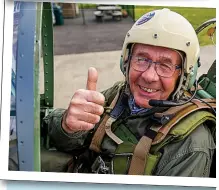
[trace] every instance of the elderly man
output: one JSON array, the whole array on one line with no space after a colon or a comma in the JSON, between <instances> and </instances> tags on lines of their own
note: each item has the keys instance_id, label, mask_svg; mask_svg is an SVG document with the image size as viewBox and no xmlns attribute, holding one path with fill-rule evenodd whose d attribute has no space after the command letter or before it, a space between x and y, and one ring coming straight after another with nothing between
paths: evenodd
<instances>
[{"instance_id":1,"label":"elderly man","mask_svg":"<svg viewBox=\"0 0 219 190\"><path fill-rule=\"evenodd\" d=\"M189 22L182 16L167 9L163 9L150 12L141 17L128 32L124 42L120 64L125 77L125 81L117 83L112 87L101 93L96 91L96 86L98 78L98 74L95 68L90 68L88 72L87 88L76 91L71 100L67 110L57 109L47 116L44 120L48 126L50 139L57 150L73 154L74 158L69 164L68 171L75 172L116 174L147 175L172 176L188 176L205 177L209 176L215 145L211 132L206 123L209 117L216 119L209 111L200 116L199 112L207 105L194 99L191 89L197 86L195 79L199 60L199 43L195 31ZM206 114L210 114L208 118Z\"/></svg>"}]
</instances>

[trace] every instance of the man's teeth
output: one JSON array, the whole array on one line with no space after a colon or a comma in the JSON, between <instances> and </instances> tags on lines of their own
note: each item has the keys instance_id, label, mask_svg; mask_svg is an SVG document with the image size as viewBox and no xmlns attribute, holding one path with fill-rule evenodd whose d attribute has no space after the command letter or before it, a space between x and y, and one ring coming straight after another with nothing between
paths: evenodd
<instances>
[{"instance_id":1,"label":"man's teeth","mask_svg":"<svg viewBox=\"0 0 219 190\"><path fill-rule=\"evenodd\" d=\"M141 89L147 92L156 92L158 90L152 89L151 89L143 87L140 86Z\"/></svg>"}]
</instances>

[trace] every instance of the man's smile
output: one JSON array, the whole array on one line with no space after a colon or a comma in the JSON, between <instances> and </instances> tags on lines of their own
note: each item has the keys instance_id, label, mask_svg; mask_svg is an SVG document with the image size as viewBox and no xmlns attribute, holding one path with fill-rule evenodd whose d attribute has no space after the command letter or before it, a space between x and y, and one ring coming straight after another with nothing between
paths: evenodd
<instances>
[{"instance_id":1,"label":"man's smile","mask_svg":"<svg viewBox=\"0 0 219 190\"><path fill-rule=\"evenodd\" d=\"M144 86L139 85L140 89L141 89L146 92L152 93L153 92L157 92L158 90L150 88L142 87Z\"/></svg>"}]
</instances>

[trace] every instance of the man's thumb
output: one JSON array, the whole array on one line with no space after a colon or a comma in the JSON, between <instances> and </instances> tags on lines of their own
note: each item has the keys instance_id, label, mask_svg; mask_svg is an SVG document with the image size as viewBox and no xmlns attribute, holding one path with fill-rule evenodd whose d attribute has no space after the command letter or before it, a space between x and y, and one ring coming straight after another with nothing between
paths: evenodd
<instances>
[{"instance_id":1,"label":"man's thumb","mask_svg":"<svg viewBox=\"0 0 219 190\"><path fill-rule=\"evenodd\" d=\"M97 89L96 86L97 86L98 74L97 70L93 67L90 67L88 71L87 85L86 89L89 90L97 91L95 90Z\"/></svg>"}]
</instances>

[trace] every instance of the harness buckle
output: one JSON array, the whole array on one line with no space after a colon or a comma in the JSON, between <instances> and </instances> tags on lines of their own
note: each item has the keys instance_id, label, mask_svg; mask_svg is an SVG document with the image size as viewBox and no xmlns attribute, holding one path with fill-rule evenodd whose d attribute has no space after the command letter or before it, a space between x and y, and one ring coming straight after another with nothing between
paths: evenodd
<instances>
[{"instance_id":1,"label":"harness buckle","mask_svg":"<svg viewBox=\"0 0 219 190\"><path fill-rule=\"evenodd\" d=\"M101 157L99 155L95 160L91 167L92 173L107 174L109 171L109 167L107 167L105 163Z\"/></svg>"}]
</instances>

